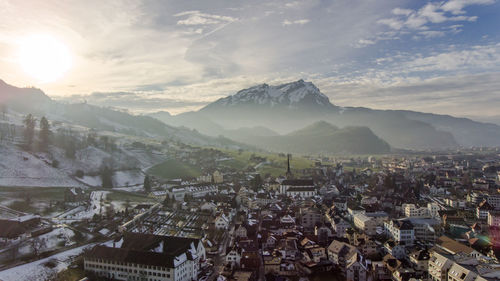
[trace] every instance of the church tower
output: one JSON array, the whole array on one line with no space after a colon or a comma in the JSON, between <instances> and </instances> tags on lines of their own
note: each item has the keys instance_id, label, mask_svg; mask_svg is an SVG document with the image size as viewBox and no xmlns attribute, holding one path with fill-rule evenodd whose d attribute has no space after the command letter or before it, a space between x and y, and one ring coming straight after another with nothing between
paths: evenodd
<instances>
[{"instance_id":1,"label":"church tower","mask_svg":"<svg viewBox=\"0 0 500 281\"><path fill-rule=\"evenodd\" d=\"M291 154L287 154L287 167L286 178L288 179L292 179L293 177L293 175L291 171L290 164L290 160Z\"/></svg>"}]
</instances>

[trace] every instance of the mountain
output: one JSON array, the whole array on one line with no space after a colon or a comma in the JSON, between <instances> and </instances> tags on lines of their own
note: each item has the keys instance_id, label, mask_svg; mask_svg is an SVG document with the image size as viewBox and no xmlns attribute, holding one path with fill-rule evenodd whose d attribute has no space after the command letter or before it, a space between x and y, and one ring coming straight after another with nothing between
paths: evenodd
<instances>
[{"instance_id":1,"label":"mountain","mask_svg":"<svg viewBox=\"0 0 500 281\"><path fill-rule=\"evenodd\" d=\"M285 135L275 136L248 138L249 142L258 146L272 151L311 154L377 154L390 152L390 146L383 140L379 138L367 127L346 127L341 129L324 121L320 121L303 128Z\"/></svg>"},{"instance_id":2,"label":"mountain","mask_svg":"<svg viewBox=\"0 0 500 281\"><path fill-rule=\"evenodd\" d=\"M204 107L201 111L208 112L221 107L238 109L247 107L252 108L257 105L267 108L277 109L281 108L294 109L306 109L308 108L316 110L331 110L337 108L331 104L328 97L320 92L320 91L313 83L301 80L276 86L270 86L267 84L263 84L239 91L234 95L222 98Z\"/></svg>"},{"instance_id":3,"label":"mountain","mask_svg":"<svg viewBox=\"0 0 500 281\"><path fill-rule=\"evenodd\" d=\"M384 140L393 148L422 150L427 148L432 150L454 148L461 146L500 146L500 126L493 124L484 123L465 118L458 118L450 116L399 110L376 110L360 107L340 107L335 105L315 86L311 82L299 81L273 86L265 84L259 85L242 90L233 95L218 100L195 112L189 112L174 116L170 116L165 122L197 129L201 132L211 135L224 135L231 138L229 131L245 127L259 126L268 128L283 135L322 120L340 128L349 127L367 127L377 136Z\"/></svg>"},{"instance_id":4,"label":"mountain","mask_svg":"<svg viewBox=\"0 0 500 281\"><path fill-rule=\"evenodd\" d=\"M44 115L50 120L69 124L84 129L93 129L128 135L146 137L153 137L170 140L177 141L188 144L199 145L208 145L222 147L243 148L251 148L221 136L215 137L207 136L189 128L172 126L148 116L139 116L116 110L109 108L105 108L83 103L67 104L54 101L39 89L33 88L20 88L12 86L0 80L0 104L5 104L10 110L22 115L30 113L39 118Z\"/></svg>"}]
</instances>

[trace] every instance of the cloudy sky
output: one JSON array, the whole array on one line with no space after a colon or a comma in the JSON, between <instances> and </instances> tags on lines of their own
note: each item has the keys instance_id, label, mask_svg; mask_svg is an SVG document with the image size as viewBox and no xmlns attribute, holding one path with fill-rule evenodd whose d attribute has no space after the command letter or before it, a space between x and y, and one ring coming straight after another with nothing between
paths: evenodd
<instances>
[{"instance_id":1,"label":"cloudy sky","mask_svg":"<svg viewBox=\"0 0 500 281\"><path fill-rule=\"evenodd\" d=\"M313 81L335 104L343 106L361 106L385 109L408 109L494 120L499 113L500 96L500 3L494 0L452 0L442 1L400 0L290 1L257 0L245 1L189 1L138 1L118 0L102 1L0 0L0 78L13 85L41 87L49 96L76 102L84 100L101 105L121 107L139 113L163 110L175 113L196 109L216 99L233 93L240 89L260 83L276 84L301 79ZM58 79L49 82L38 79L23 68L19 51L32 35L49 36L66 47L71 59L70 67Z\"/></svg>"}]
</instances>

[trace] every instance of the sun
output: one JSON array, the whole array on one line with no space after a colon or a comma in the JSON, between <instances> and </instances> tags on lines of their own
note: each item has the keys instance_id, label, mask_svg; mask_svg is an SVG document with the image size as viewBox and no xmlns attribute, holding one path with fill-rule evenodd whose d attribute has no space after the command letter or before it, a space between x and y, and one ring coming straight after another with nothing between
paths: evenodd
<instances>
[{"instance_id":1,"label":"sun","mask_svg":"<svg viewBox=\"0 0 500 281\"><path fill-rule=\"evenodd\" d=\"M33 35L25 38L20 42L19 55L19 62L24 71L29 75L42 83L46 83L53 82L61 78L71 67L71 55L66 45L52 36L39 34L40 35Z\"/></svg>"}]
</instances>

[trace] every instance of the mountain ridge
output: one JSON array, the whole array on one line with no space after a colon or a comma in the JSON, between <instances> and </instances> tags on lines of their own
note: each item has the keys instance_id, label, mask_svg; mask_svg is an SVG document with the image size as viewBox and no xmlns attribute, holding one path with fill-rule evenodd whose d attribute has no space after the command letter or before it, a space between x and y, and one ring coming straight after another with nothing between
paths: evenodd
<instances>
[{"instance_id":1,"label":"mountain ridge","mask_svg":"<svg viewBox=\"0 0 500 281\"><path fill-rule=\"evenodd\" d=\"M329 99L312 83L301 80L274 86L262 84L239 91L235 94L218 100L199 110L172 116L170 120L175 120L185 126L203 130L203 128L197 127L197 119L213 128L218 127L218 133L224 132L220 128L232 130L242 127L263 126L284 135L318 121L323 120L340 128L351 126L365 126L369 128L378 136L385 140L394 148L424 150L429 149L433 150L455 148L461 146L500 146L500 126L493 124L487 124L464 118L447 117L443 115L424 113L414 113L402 110L377 110L361 107L340 107L331 103ZM189 122L181 121L189 115ZM293 99L288 98L292 95Z\"/></svg>"}]
</instances>

